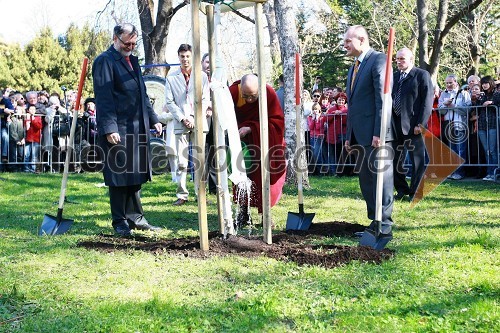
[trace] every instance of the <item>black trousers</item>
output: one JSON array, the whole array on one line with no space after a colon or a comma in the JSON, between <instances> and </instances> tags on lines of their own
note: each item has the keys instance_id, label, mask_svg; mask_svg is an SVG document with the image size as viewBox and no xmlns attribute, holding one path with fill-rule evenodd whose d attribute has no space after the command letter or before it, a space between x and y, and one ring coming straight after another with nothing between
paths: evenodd
<instances>
[{"instance_id":1,"label":"black trousers","mask_svg":"<svg viewBox=\"0 0 500 333\"><path fill-rule=\"evenodd\" d=\"M113 226L124 221L129 224L136 224L147 223L144 218L143 214L143 210L140 197L141 185L119 186L109 186L109 192L111 212L112 216Z\"/></svg>"},{"instance_id":2,"label":"black trousers","mask_svg":"<svg viewBox=\"0 0 500 333\"><path fill-rule=\"evenodd\" d=\"M425 143L422 135L404 135L398 131L398 139L394 143L395 154L394 157L394 187L398 193L408 195L414 195L416 192L419 184L424 174L425 168ZM406 170L403 165L406 157L407 152L409 155L412 169L410 185L409 186L406 180Z\"/></svg>"}]
</instances>

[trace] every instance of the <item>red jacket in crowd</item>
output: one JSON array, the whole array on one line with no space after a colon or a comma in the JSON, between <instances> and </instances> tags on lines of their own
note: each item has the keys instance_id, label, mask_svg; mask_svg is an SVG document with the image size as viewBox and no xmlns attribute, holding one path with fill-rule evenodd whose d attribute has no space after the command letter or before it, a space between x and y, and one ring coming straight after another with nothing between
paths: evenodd
<instances>
[{"instance_id":1,"label":"red jacket in crowd","mask_svg":"<svg viewBox=\"0 0 500 333\"><path fill-rule=\"evenodd\" d=\"M31 120L25 120L25 128L27 128L26 135L26 142L35 142L40 143L41 139L42 119L42 117L38 116L31 116ZM29 127L28 125L29 122Z\"/></svg>"}]
</instances>

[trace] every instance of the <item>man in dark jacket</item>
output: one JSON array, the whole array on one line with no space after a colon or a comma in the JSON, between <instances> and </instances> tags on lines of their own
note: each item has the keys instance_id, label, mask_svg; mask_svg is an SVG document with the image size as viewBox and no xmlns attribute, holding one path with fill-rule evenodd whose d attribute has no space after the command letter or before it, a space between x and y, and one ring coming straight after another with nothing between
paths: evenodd
<instances>
[{"instance_id":1,"label":"man in dark jacket","mask_svg":"<svg viewBox=\"0 0 500 333\"><path fill-rule=\"evenodd\" d=\"M7 123L8 123L8 119L14 112L14 107L12 104L8 95L9 91L7 90L5 93L6 96L0 96L0 119L1 137L0 146L2 163L8 163L8 153L9 137Z\"/></svg>"},{"instance_id":2,"label":"man in dark jacket","mask_svg":"<svg viewBox=\"0 0 500 333\"><path fill-rule=\"evenodd\" d=\"M158 133L162 133L162 125L158 120L148 98L137 58L131 54L136 44L138 33L137 29L132 24L126 23L114 27L113 44L104 52L95 59L93 66L93 81L97 114L97 127L99 144L104 154L105 160L103 173L105 184L109 186L110 202L113 228L119 236L130 236L131 229L150 230L155 231L160 229L149 224L144 217L140 197L141 185L151 179L151 157L149 151L149 135L150 129L155 129Z\"/></svg>"},{"instance_id":3,"label":"man in dark jacket","mask_svg":"<svg viewBox=\"0 0 500 333\"><path fill-rule=\"evenodd\" d=\"M414 56L411 50L406 47L397 52L396 61L399 71L394 73L392 96L393 96L393 111L392 120L396 139L393 143L395 148L394 163L394 185L397 192L395 199L403 199L406 194L412 201L425 170L425 144L421 132L420 125L426 127L432 110L434 91L430 75L428 72L414 66ZM411 182L409 187L406 181L403 164L407 150L409 154L412 166Z\"/></svg>"},{"instance_id":4,"label":"man in dark jacket","mask_svg":"<svg viewBox=\"0 0 500 333\"><path fill-rule=\"evenodd\" d=\"M386 133L381 133L384 89L384 73L386 62L386 58L384 54L376 51L370 47L368 34L365 28L361 26L351 26L347 31L344 37L344 47L348 56L356 58L355 64L349 69L347 81L347 93L349 104L349 110L347 116L347 129L345 147L346 151L354 150L358 152L358 160L361 159L359 174L359 182L361 191L367 207L367 216L373 221L368 228L376 232L378 224L375 220L376 206L376 185L379 169L383 178L381 231L385 238L392 237L393 185L393 173L392 158L386 159L378 158L375 149L381 147L381 134L385 136L385 145L384 150L391 153L393 136L390 124L390 116L385 122Z\"/></svg>"}]
</instances>

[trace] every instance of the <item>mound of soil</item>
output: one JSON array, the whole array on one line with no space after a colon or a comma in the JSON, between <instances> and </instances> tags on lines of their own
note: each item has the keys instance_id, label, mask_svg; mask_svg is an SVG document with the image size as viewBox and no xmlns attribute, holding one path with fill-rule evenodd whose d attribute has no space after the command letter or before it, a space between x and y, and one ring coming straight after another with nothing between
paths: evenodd
<instances>
[{"instance_id":1,"label":"mound of soil","mask_svg":"<svg viewBox=\"0 0 500 333\"><path fill-rule=\"evenodd\" d=\"M207 258L211 256L238 255L248 257L265 256L283 261L292 261L300 265L316 265L329 268L345 264L353 260L365 262L379 263L393 256L394 251L387 249L377 251L371 248L362 246L328 245L315 245L313 241L326 237L340 236L345 237L352 237L354 232L365 230L365 226L343 222L333 222L329 223L313 223L309 230L280 233L273 235L272 244L267 244L263 241L261 236L230 236L225 239L217 232L209 232L209 252L200 251L199 237L191 237L172 239L160 239L138 235L128 238L121 238L110 235L100 235L90 240L80 241L77 245L81 247L109 252L124 250L138 250L151 252L157 254L172 253L194 258Z\"/></svg>"}]
</instances>

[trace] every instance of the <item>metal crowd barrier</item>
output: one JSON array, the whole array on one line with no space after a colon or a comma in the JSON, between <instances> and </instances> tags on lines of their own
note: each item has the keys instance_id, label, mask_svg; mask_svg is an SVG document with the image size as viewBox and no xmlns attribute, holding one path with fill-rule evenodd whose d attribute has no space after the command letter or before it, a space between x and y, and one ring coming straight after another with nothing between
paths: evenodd
<instances>
[{"instance_id":1,"label":"metal crowd barrier","mask_svg":"<svg viewBox=\"0 0 500 333\"><path fill-rule=\"evenodd\" d=\"M69 144L69 129L72 122L66 122L57 115L50 122L48 116L42 115L34 115L41 119L42 127L38 140L32 140L40 142L30 145L26 140L26 130L25 115L17 115L10 118L0 118L2 133L0 144L0 151L2 151L2 171L49 172L55 172L62 171L65 159L66 148ZM70 171L76 172L85 171L96 171L102 169L102 159L96 146L97 135L94 116L78 117L74 143L71 160ZM30 154L33 158L27 159Z\"/></svg>"}]
</instances>

